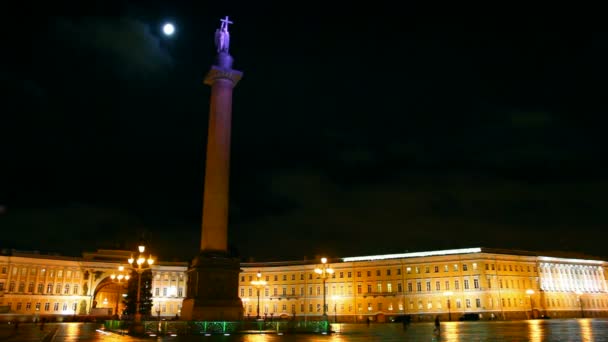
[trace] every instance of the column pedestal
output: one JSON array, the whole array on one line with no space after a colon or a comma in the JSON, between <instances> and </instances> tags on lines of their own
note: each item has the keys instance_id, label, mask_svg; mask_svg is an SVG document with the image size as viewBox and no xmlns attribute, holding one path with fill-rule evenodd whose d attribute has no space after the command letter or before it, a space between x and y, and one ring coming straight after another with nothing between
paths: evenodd
<instances>
[{"instance_id":1,"label":"column pedestal","mask_svg":"<svg viewBox=\"0 0 608 342\"><path fill-rule=\"evenodd\" d=\"M243 319L243 307L242 302L238 295L238 291L240 267L240 260L232 258L222 253L202 253L194 259L188 273L188 291L190 295L183 302L181 316L182 320L203 321L238 321Z\"/></svg>"}]
</instances>

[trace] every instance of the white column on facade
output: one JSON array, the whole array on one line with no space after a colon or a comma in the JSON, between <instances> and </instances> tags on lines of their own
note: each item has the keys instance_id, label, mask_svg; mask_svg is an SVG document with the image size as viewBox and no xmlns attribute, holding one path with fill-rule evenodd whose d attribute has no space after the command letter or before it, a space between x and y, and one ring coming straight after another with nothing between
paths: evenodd
<instances>
[{"instance_id":1,"label":"white column on facade","mask_svg":"<svg viewBox=\"0 0 608 342\"><path fill-rule=\"evenodd\" d=\"M595 266L593 268L593 288L595 292L601 291L600 290L600 284L599 271L599 267Z\"/></svg>"},{"instance_id":2,"label":"white column on facade","mask_svg":"<svg viewBox=\"0 0 608 342\"><path fill-rule=\"evenodd\" d=\"M555 280L556 282L556 288L554 288L558 291L562 291L563 289L563 280L562 275L563 277L562 270L563 265L559 264L557 264L554 269L556 274Z\"/></svg>"},{"instance_id":3,"label":"white column on facade","mask_svg":"<svg viewBox=\"0 0 608 342\"><path fill-rule=\"evenodd\" d=\"M569 265L567 269L568 283L568 289L566 289L570 292L574 292L575 291L575 287L573 270L575 266L573 265Z\"/></svg>"}]
</instances>

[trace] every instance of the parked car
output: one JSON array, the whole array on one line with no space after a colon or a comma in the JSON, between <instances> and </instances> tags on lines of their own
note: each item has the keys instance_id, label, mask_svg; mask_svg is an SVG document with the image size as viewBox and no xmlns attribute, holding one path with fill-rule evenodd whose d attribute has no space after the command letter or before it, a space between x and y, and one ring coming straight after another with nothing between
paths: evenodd
<instances>
[{"instance_id":1,"label":"parked car","mask_svg":"<svg viewBox=\"0 0 608 342\"><path fill-rule=\"evenodd\" d=\"M479 319L479 314L477 313L466 313L458 319L461 321L478 321Z\"/></svg>"}]
</instances>

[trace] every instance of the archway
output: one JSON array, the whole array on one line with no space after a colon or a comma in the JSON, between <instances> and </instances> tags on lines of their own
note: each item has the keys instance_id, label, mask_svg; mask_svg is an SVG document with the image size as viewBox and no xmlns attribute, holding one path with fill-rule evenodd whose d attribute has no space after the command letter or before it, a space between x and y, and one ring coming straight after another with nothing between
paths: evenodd
<instances>
[{"instance_id":1,"label":"archway","mask_svg":"<svg viewBox=\"0 0 608 342\"><path fill-rule=\"evenodd\" d=\"M127 292L127 282L125 281L120 282L114 281L108 276L99 282L94 291L91 313L92 315L105 316L120 316L125 308L123 301L123 297Z\"/></svg>"}]
</instances>

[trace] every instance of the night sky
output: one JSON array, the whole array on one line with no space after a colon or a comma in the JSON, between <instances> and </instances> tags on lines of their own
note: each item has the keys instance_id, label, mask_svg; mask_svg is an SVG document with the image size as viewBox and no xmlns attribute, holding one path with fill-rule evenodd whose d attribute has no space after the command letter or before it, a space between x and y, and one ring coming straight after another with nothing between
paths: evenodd
<instances>
[{"instance_id":1,"label":"night sky","mask_svg":"<svg viewBox=\"0 0 608 342\"><path fill-rule=\"evenodd\" d=\"M506 19L438 16L414 6L401 10L387 4L331 8L305 3L291 3L281 7L271 3L218 1L218 6L206 1L177 2L161 1L80 1L53 8L39 8L36 16L24 10L5 18L14 29L3 36L0 64L0 232L0 247L74 255L100 248L134 249L141 236L162 260L190 260L199 248L210 88L201 82L216 57L212 37L221 17L231 16L231 53L244 76L234 91L230 192L229 244L245 260L292 260L319 256L340 257L468 247L491 247L546 251L569 251L608 259L606 246L608 214L607 120L608 33L545 31L540 19L510 18L519 28L502 26ZM162 37L160 27L168 19L178 27L173 38Z\"/></svg>"}]
</instances>

